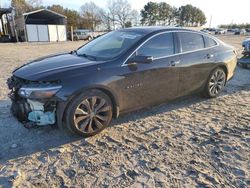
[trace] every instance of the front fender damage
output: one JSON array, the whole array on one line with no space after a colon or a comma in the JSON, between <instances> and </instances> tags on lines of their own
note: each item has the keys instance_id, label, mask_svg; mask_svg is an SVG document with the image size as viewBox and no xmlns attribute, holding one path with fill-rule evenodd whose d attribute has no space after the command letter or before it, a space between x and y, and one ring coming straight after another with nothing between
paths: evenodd
<instances>
[{"instance_id":1,"label":"front fender damage","mask_svg":"<svg viewBox=\"0 0 250 188\"><path fill-rule=\"evenodd\" d=\"M56 121L55 116L55 112L56 110L55 105L51 104L50 111L45 110L44 105L45 107L45 104L41 102L30 100L28 99L27 101L31 108L31 112L28 115L28 120L37 124L38 125L42 126L50 124L55 124Z\"/></svg>"},{"instance_id":2,"label":"front fender damage","mask_svg":"<svg viewBox=\"0 0 250 188\"><path fill-rule=\"evenodd\" d=\"M17 120L23 123L24 127L29 128L36 126L40 126L53 125L57 123L57 116L63 116L59 114L58 113L57 111L60 101L61 100L56 97L45 99L32 99L21 97L18 93L18 91L24 83L28 83L27 82L17 78L11 78L7 83L9 87L10 91L9 96L12 102L11 109L12 114L17 118Z\"/></svg>"},{"instance_id":3,"label":"front fender damage","mask_svg":"<svg viewBox=\"0 0 250 188\"><path fill-rule=\"evenodd\" d=\"M12 101L12 105L11 110L13 115L22 123L23 123L26 128L30 128L35 126L39 126L54 125L56 122L56 101L37 101L28 99L20 101Z\"/></svg>"}]
</instances>

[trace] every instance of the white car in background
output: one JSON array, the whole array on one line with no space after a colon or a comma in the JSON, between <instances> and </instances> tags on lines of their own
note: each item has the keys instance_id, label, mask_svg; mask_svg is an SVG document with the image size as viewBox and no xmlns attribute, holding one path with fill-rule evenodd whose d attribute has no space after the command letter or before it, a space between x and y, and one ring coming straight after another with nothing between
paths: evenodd
<instances>
[{"instance_id":1,"label":"white car in background","mask_svg":"<svg viewBox=\"0 0 250 188\"><path fill-rule=\"evenodd\" d=\"M217 35L226 34L227 32L227 30L225 29L219 29L221 28L215 30L215 35Z\"/></svg>"}]
</instances>

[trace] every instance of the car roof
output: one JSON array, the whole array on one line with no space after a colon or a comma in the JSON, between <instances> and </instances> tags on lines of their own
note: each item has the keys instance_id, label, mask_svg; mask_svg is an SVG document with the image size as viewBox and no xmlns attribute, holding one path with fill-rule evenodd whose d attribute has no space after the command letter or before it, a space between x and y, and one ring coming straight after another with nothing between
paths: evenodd
<instances>
[{"instance_id":1,"label":"car roof","mask_svg":"<svg viewBox=\"0 0 250 188\"><path fill-rule=\"evenodd\" d=\"M147 34L158 32L167 31L189 31L194 32L201 33L200 31L189 29L184 28L180 27L174 27L158 26L147 26L143 27L134 27L122 29L121 29L117 31L122 31L127 32L125 31L131 32L135 32Z\"/></svg>"}]
</instances>

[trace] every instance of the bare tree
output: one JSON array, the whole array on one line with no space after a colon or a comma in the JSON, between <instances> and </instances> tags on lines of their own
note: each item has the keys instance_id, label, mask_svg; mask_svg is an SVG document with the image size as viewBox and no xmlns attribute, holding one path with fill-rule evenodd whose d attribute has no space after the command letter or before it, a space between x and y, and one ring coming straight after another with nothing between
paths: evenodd
<instances>
[{"instance_id":1,"label":"bare tree","mask_svg":"<svg viewBox=\"0 0 250 188\"><path fill-rule=\"evenodd\" d=\"M18 17L23 15L23 13L27 12L32 10L31 6L24 0L11 0L11 7L13 7L15 12L15 16Z\"/></svg>"},{"instance_id":2,"label":"bare tree","mask_svg":"<svg viewBox=\"0 0 250 188\"><path fill-rule=\"evenodd\" d=\"M101 22L101 11L100 7L99 7L93 2L89 2L85 3L85 4L81 6L80 10L82 17L86 20L87 24L87 27L92 30L94 31L97 25L99 25Z\"/></svg>"},{"instance_id":3,"label":"bare tree","mask_svg":"<svg viewBox=\"0 0 250 188\"><path fill-rule=\"evenodd\" d=\"M43 6L43 1L41 0L28 0L28 4L35 9L40 8Z\"/></svg>"},{"instance_id":4,"label":"bare tree","mask_svg":"<svg viewBox=\"0 0 250 188\"><path fill-rule=\"evenodd\" d=\"M108 12L105 14L110 18L108 19L112 22L112 26L114 30L115 29L116 21L117 3L116 5L115 0L109 0L107 4Z\"/></svg>"},{"instance_id":5,"label":"bare tree","mask_svg":"<svg viewBox=\"0 0 250 188\"><path fill-rule=\"evenodd\" d=\"M123 29L126 25L126 23L131 22L132 22L133 16L133 11L131 7L131 4L126 0L109 0L108 3L107 7L108 9L108 13L113 24L113 27L114 29L116 24L120 25Z\"/></svg>"},{"instance_id":6,"label":"bare tree","mask_svg":"<svg viewBox=\"0 0 250 188\"><path fill-rule=\"evenodd\" d=\"M116 0L117 6L115 7L117 7L116 11L117 21L123 29L125 26L126 22L130 21L131 19L131 10L132 12L131 6L128 2L127 0Z\"/></svg>"},{"instance_id":7,"label":"bare tree","mask_svg":"<svg viewBox=\"0 0 250 188\"><path fill-rule=\"evenodd\" d=\"M140 20L141 18L139 12L136 10L132 10L131 13L131 18L132 26L139 26L140 24Z\"/></svg>"},{"instance_id":8,"label":"bare tree","mask_svg":"<svg viewBox=\"0 0 250 188\"><path fill-rule=\"evenodd\" d=\"M106 29L106 30L111 31L112 29L112 20L110 16L110 13L109 12L102 9L100 10L102 11L100 11L102 23Z\"/></svg>"}]
</instances>

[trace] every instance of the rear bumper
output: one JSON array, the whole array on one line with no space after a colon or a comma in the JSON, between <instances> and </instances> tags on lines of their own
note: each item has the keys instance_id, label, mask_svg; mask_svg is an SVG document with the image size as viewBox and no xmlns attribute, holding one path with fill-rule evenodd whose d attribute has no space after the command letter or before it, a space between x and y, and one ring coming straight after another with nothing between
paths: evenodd
<instances>
[{"instance_id":1,"label":"rear bumper","mask_svg":"<svg viewBox=\"0 0 250 188\"><path fill-rule=\"evenodd\" d=\"M237 64L237 57L236 56L234 57L229 61L226 63L228 72L227 77L227 81L229 81L234 75Z\"/></svg>"}]
</instances>

